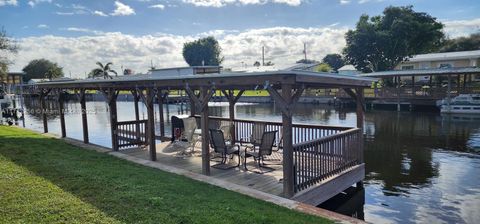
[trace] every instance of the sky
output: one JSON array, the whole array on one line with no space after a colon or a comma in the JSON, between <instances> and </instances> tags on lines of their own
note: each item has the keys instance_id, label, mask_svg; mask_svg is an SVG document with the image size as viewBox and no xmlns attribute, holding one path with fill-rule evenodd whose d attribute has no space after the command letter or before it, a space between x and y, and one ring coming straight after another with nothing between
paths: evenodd
<instances>
[{"instance_id":1,"label":"sky","mask_svg":"<svg viewBox=\"0 0 480 224\"><path fill-rule=\"evenodd\" d=\"M344 33L353 28L361 15L366 14L372 16L381 14L385 7L413 5L414 10L430 14L445 24L445 31L449 37L465 36L474 32L480 32L480 0L282 0L87 0L83 1L67 0L0 0L0 24L9 36L16 39L20 48L16 55L8 55L15 62L10 67L10 71L20 71L31 59L46 58L63 66L66 77L82 78L96 66L95 62L114 62L114 70L129 68L138 73L145 73L152 64L159 68L179 66L187 66L181 54L183 43L211 35L218 39L225 59L223 65L227 67L241 67L261 60L261 48L265 46L267 60L279 65L291 64L303 57L303 47L306 42L308 59L320 60L328 53L340 53L345 44Z\"/></svg>"}]
</instances>

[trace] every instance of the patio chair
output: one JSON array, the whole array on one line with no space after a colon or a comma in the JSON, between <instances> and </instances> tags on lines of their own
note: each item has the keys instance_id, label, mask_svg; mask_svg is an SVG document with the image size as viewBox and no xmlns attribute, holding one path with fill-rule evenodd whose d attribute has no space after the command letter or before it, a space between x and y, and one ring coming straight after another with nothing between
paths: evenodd
<instances>
[{"instance_id":1,"label":"patio chair","mask_svg":"<svg viewBox=\"0 0 480 224\"><path fill-rule=\"evenodd\" d=\"M254 145L252 146L257 146L261 143L261 139L266 129L266 124L262 122L254 122L252 126L252 132L248 140L246 139L241 139L241 142L249 142L247 143Z\"/></svg>"},{"instance_id":2,"label":"patio chair","mask_svg":"<svg viewBox=\"0 0 480 224\"><path fill-rule=\"evenodd\" d=\"M191 147L191 152L193 152L196 144L199 140L198 137L195 136L194 133L197 128L197 126L196 121L194 117L190 117L182 119L183 121L184 130L182 138L186 140L188 144L187 149Z\"/></svg>"},{"instance_id":3,"label":"patio chair","mask_svg":"<svg viewBox=\"0 0 480 224\"><path fill-rule=\"evenodd\" d=\"M223 169L227 169L235 167L236 166L228 166L226 165L227 157L231 156L232 159L234 154L238 156L238 161L237 168L240 164L240 147L237 145L227 144L225 141L224 134L222 130L214 129L210 129L210 135L212 144L214 151L215 152L221 154L222 159L220 163L213 166L215 168Z\"/></svg>"},{"instance_id":4,"label":"patio chair","mask_svg":"<svg viewBox=\"0 0 480 224\"><path fill-rule=\"evenodd\" d=\"M264 161L264 157L272 154L272 152L275 140L276 134L277 131L270 131L263 133L263 134L261 138L260 144L256 146L255 145L248 147L247 146L245 150L244 161L244 166L245 170L248 170L246 165L246 161L248 157L253 157L256 162L258 162L258 166L260 167L264 167L268 168L270 167L266 167ZM252 149L251 151L247 151L248 148Z\"/></svg>"},{"instance_id":5,"label":"patio chair","mask_svg":"<svg viewBox=\"0 0 480 224\"><path fill-rule=\"evenodd\" d=\"M232 143L232 132L234 128L234 124L231 122L223 122L219 128L219 130L221 130L223 132L225 141L228 142Z\"/></svg>"},{"instance_id":6,"label":"patio chair","mask_svg":"<svg viewBox=\"0 0 480 224\"><path fill-rule=\"evenodd\" d=\"M171 118L171 122L172 132L171 130L172 135L171 142L174 142L176 140L182 140L180 139L175 139L175 136L176 130L177 128L179 133L183 132L184 128L184 123L181 118L180 118L176 116L172 116Z\"/></svg>"}]
</instances>

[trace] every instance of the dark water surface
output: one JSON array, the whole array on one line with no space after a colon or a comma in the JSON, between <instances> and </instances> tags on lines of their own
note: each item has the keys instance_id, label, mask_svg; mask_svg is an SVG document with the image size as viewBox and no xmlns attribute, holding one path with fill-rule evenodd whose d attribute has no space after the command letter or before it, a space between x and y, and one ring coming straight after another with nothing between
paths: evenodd
<instances>
[{"instance_id":1,"label":"dark water surface","mask_svg":"<svg viewBox=\"0 0 480 224\"><path fill-rule=\"evenodd\" d=\"M367 111L365 115L365 154L366 172L365 189L360 191L352 189L319 206L377 223L480 223L480 117L445 116L435 113L380 111ZM317 105L301 105L297 109L293 120L297 123L355 126L356 120L355 112L351 110L339 110ZM111 146L107 107L104 102L87 102L90 142L109 147ZM236 109L237 117L274 121L281 121L281 113L269 104L239 104ZM65 107L71 112L66 115L67 137L82 139L80 107L78 103L72 102ZM26 101L26 113L25 127L42 131L43 126L39 115L34 113L39 103ZM118 102L118 121L134 119L133 102ZM224 103L213 103L210 108L211 114L219 116L228 116L228 109ZM59 116L51 115L48 122L50 133L60 134ZM168 117L176 114L187 113L186 106L169 105L165 112ZM146 117L146 108L140 108L141 116ZM166 125L166 133L170 133L169 124ZM52 102L51 107L56 106Z\"/></svg>"}]
</instances>

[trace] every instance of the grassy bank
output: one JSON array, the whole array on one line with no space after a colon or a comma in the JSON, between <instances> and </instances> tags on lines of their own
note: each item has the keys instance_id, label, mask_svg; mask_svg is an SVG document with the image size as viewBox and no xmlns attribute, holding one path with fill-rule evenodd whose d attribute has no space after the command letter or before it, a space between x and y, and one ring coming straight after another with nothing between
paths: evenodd
<instances>
[{"instance_id":1,"label":"grassy bank","mask_svg":"<svg viewBox=\"0 0 480 224\"><path fill-rule=\"evenodd\" d=\"M49 138L20 128L0 126L0 223L150 223L327 223L331 221L303 214L233 192L176 175L145 167L112 157L108 155L86 150L67 144L61 140Z\"/></svg>"}]
</instances>

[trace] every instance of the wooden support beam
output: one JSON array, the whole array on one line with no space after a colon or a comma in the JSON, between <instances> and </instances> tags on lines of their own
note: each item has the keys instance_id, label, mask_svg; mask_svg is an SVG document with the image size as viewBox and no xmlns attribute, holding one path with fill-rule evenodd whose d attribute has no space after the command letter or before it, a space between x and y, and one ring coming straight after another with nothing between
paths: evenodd
<instances>
[{"instance_id":1,"label":"wooden support beam","mask_svg":"<svg viewBox=\"0 0 480 224\"><path fill-rule=\"evenodd\" d=\"M161 138L165 137L165 125L164 114L163 105L165 100L168 95L168 91L162 92L159 88L157 91L157 99L159 106L158 104L159 115L160 133Z\"/></svg>"},{"instance_id":2,"label":"wooden support beam","mask_svg":"<svg viewBox=\"0 0 480 224\"><path fill-rule=\"evenodd\" d=\"M84 143L89 143L88 126L87 117L86 102L86 98L85 89L80 89L80 91L79 95L81 107L82 121L83 133L83 137Z\"/></svg>"},{"instance_id":3,"label":"wooden support beam","mask_svg":"<svg viewBox=\"0 0 480 224\"><path fill-rule=\"evenodd\" d=\"M356 107L357 123L357 127L361 129L363 129L364 123L364 113L365 109L364 102L363 89L361 88L357 88L356 91Z\"/></svg>"},{"instance_id":4,"label":"wooden support beam","mask_svg":"<svg viewBox=\"0 0 480 224\"><path fill-rule=\"evenodd\" d=\"M282 114L282 125L283 147L283 192L285 197L289 198L294 195L294 185L295 183L294 176L295 169L294 171L293 144L292 119L292 112L289 108L284 108ZM284 105L288 106L292 104L292 86L287 84L282 84L282 100Z\"/></svg>"},{"instance_id":5,"label":"wooden support beam","mask_svg":"<svg viewBox=\"0 0 480 224\"><path fill-rule=\"evenodd\" d=\"M229 103L229 119L232 124L234 124L235 120L235 105L238 101L240 97L241 97L245 90L240 90L236 96L234 94L234 90L222 90L222 92L225 96L227 99ZM236 129L235 127L231 129L231 139L232 143L235 143L236 141Z\"/></svg>"},{"instance_id":6,"label":"wooden support beam","mask_svg":"<svg viewBox=\"0 0 480 224\"><path fill-rule=\"evenodd\" d=\"M306 87L302 86L299 88L292 94L292 87L290 87L290 97L288 98L288 102L286 101L287 99L283 98L285 97L279 94L271 85L267 85L266 88L270 95L274 100L275 102L282 111L282 113L287 113L290 117L293 113L293 110L302 94L305 88ZM282 86L282 95L283 93L283 84Z\"/></svg>"},{"instance_id":7,"label":"wooden support beam","mask_svg":"<svg viewBox=\"0 0 480 224\"><path fill-rule=\"evenodd\" d=\"M60 124L61 128L61 137L64 138L66 137L66 129L65 122L64 107L65 95L62 89L57 92L57 98L59 105Z\"/></svg>"},{"instance_id":8,"label":"wooden support beam","mask_svg":"<svg viewBox=\"0 0 480 224\"><path fill-rule=\"evenodd\" d=\"M357 97L353 90L348 88L343 88L343 89L349 96L355 100L357 99Z\"/></svg>"},{"instance_id":9,"label":"wooden support beam","mask_svg":"<svg viewBox=\"0 0 480 224\"><path fill-rule=\"evenodd\" d=\"M211 97L212 96L211 92L215 92L210 90L210 94L209 91L205 86L201 90L201 97L203 101L203 102L199 101L197 97L198 104L196 102L197 108L201 113L201 127L202 137L201 135L202 141L202 174L209 176L210 174L210 158L209 139L210 141L208 128L209 120L208 101ZM206 105L206 107L205 107L201 105ZM200 104L200 107L197 106Z\"/></svg>"},{"instance_id":10,"label":"wooden support beam","mask_svg":"<svg viewBox=\"0 0 480 224\"><path fill-rule=\"evenodd\" d=\"M137 122L140 120L139 109L139 102L140 98L139 94L136 89L135 90L131 90L132 95L134 100L134 105L135 117L135 121L137 121L136 125L135 126L135 136L137 140L140 140L140 124Z\"/></svg>"},{"instance_id":11,"label":"wooden support beam","mask_svg":"<svg viewBox=\"0 0 480 224\"><path fill-rule=\"evenodd\" d=\"M43 123L44 133L48 133L48 128L47 115L47 111L45 99L48 95L51 90L52 89L40 89L40 94L39 94L41 102L41 107L42 117Z\"/></svg>"},{"instance_id":12,"label":"wooden support beam","mask_svg":"<svg viewBox=\"0 0 480 224\"><path fill-rule=\"evenodd\" d=\"M112 148L114 151L118 151L118 144L117 131L118 133L117 126L117 105L116 103L118 95L119 92L112 88L107 89L109 90L101 90L104 95L108 104L109 108L110 120L111 132Z\"/></svg>"},{"instance_id":13,"label":"wooden support beam","mask_svg":"<svg viewBox=\"0 0 480 224\"><path fill-rule=\"evenodd\" d=\"M154 100L155 94L153 89L151 88L147 88L145 97L146 101L145 101L147 109L147 115L148 119L147 124L147 131L149 150L150 154L150 158L153 162L157 160L156 153L156 143L155 132L154 111Z\"/></svg>"},{"instance_id":14,"label":"wooden support beam","mask_svg":"<svg viewBox=\"0 0 480 224\"><path fill-rule=\"evenodd\" d=\"M211 98L215 93L215 92L214 88L208 89L210 88L204 87L202 87L201 91L204 89L206 89L206 94L203 94L202 91L199 98L187 84L185 88L186 91L189 96L195 103L196 110L200 111L201 113L204 109L204 108L208 107L208 103Z\"/></svg>"},{"instance_id":15,"label":"wooden support beam","mask_svg":"<svg viewBox=\"0 0 480 224\"><path fill-rule=\"evenodd\" d=\"M293 93L292 85L288 84L282 84L281 95L270 85L267 85L266 88L270 95L275 101L279 108L282 112L282 125L283 147L283 193L285 197L289 198L293 196L295 191L295 183L294 174L295 170L294 166L293 145L292 117L294 108L296 104L303 92L305 88L303 86L297 89Z\"/></svg>"}]
</instances>

